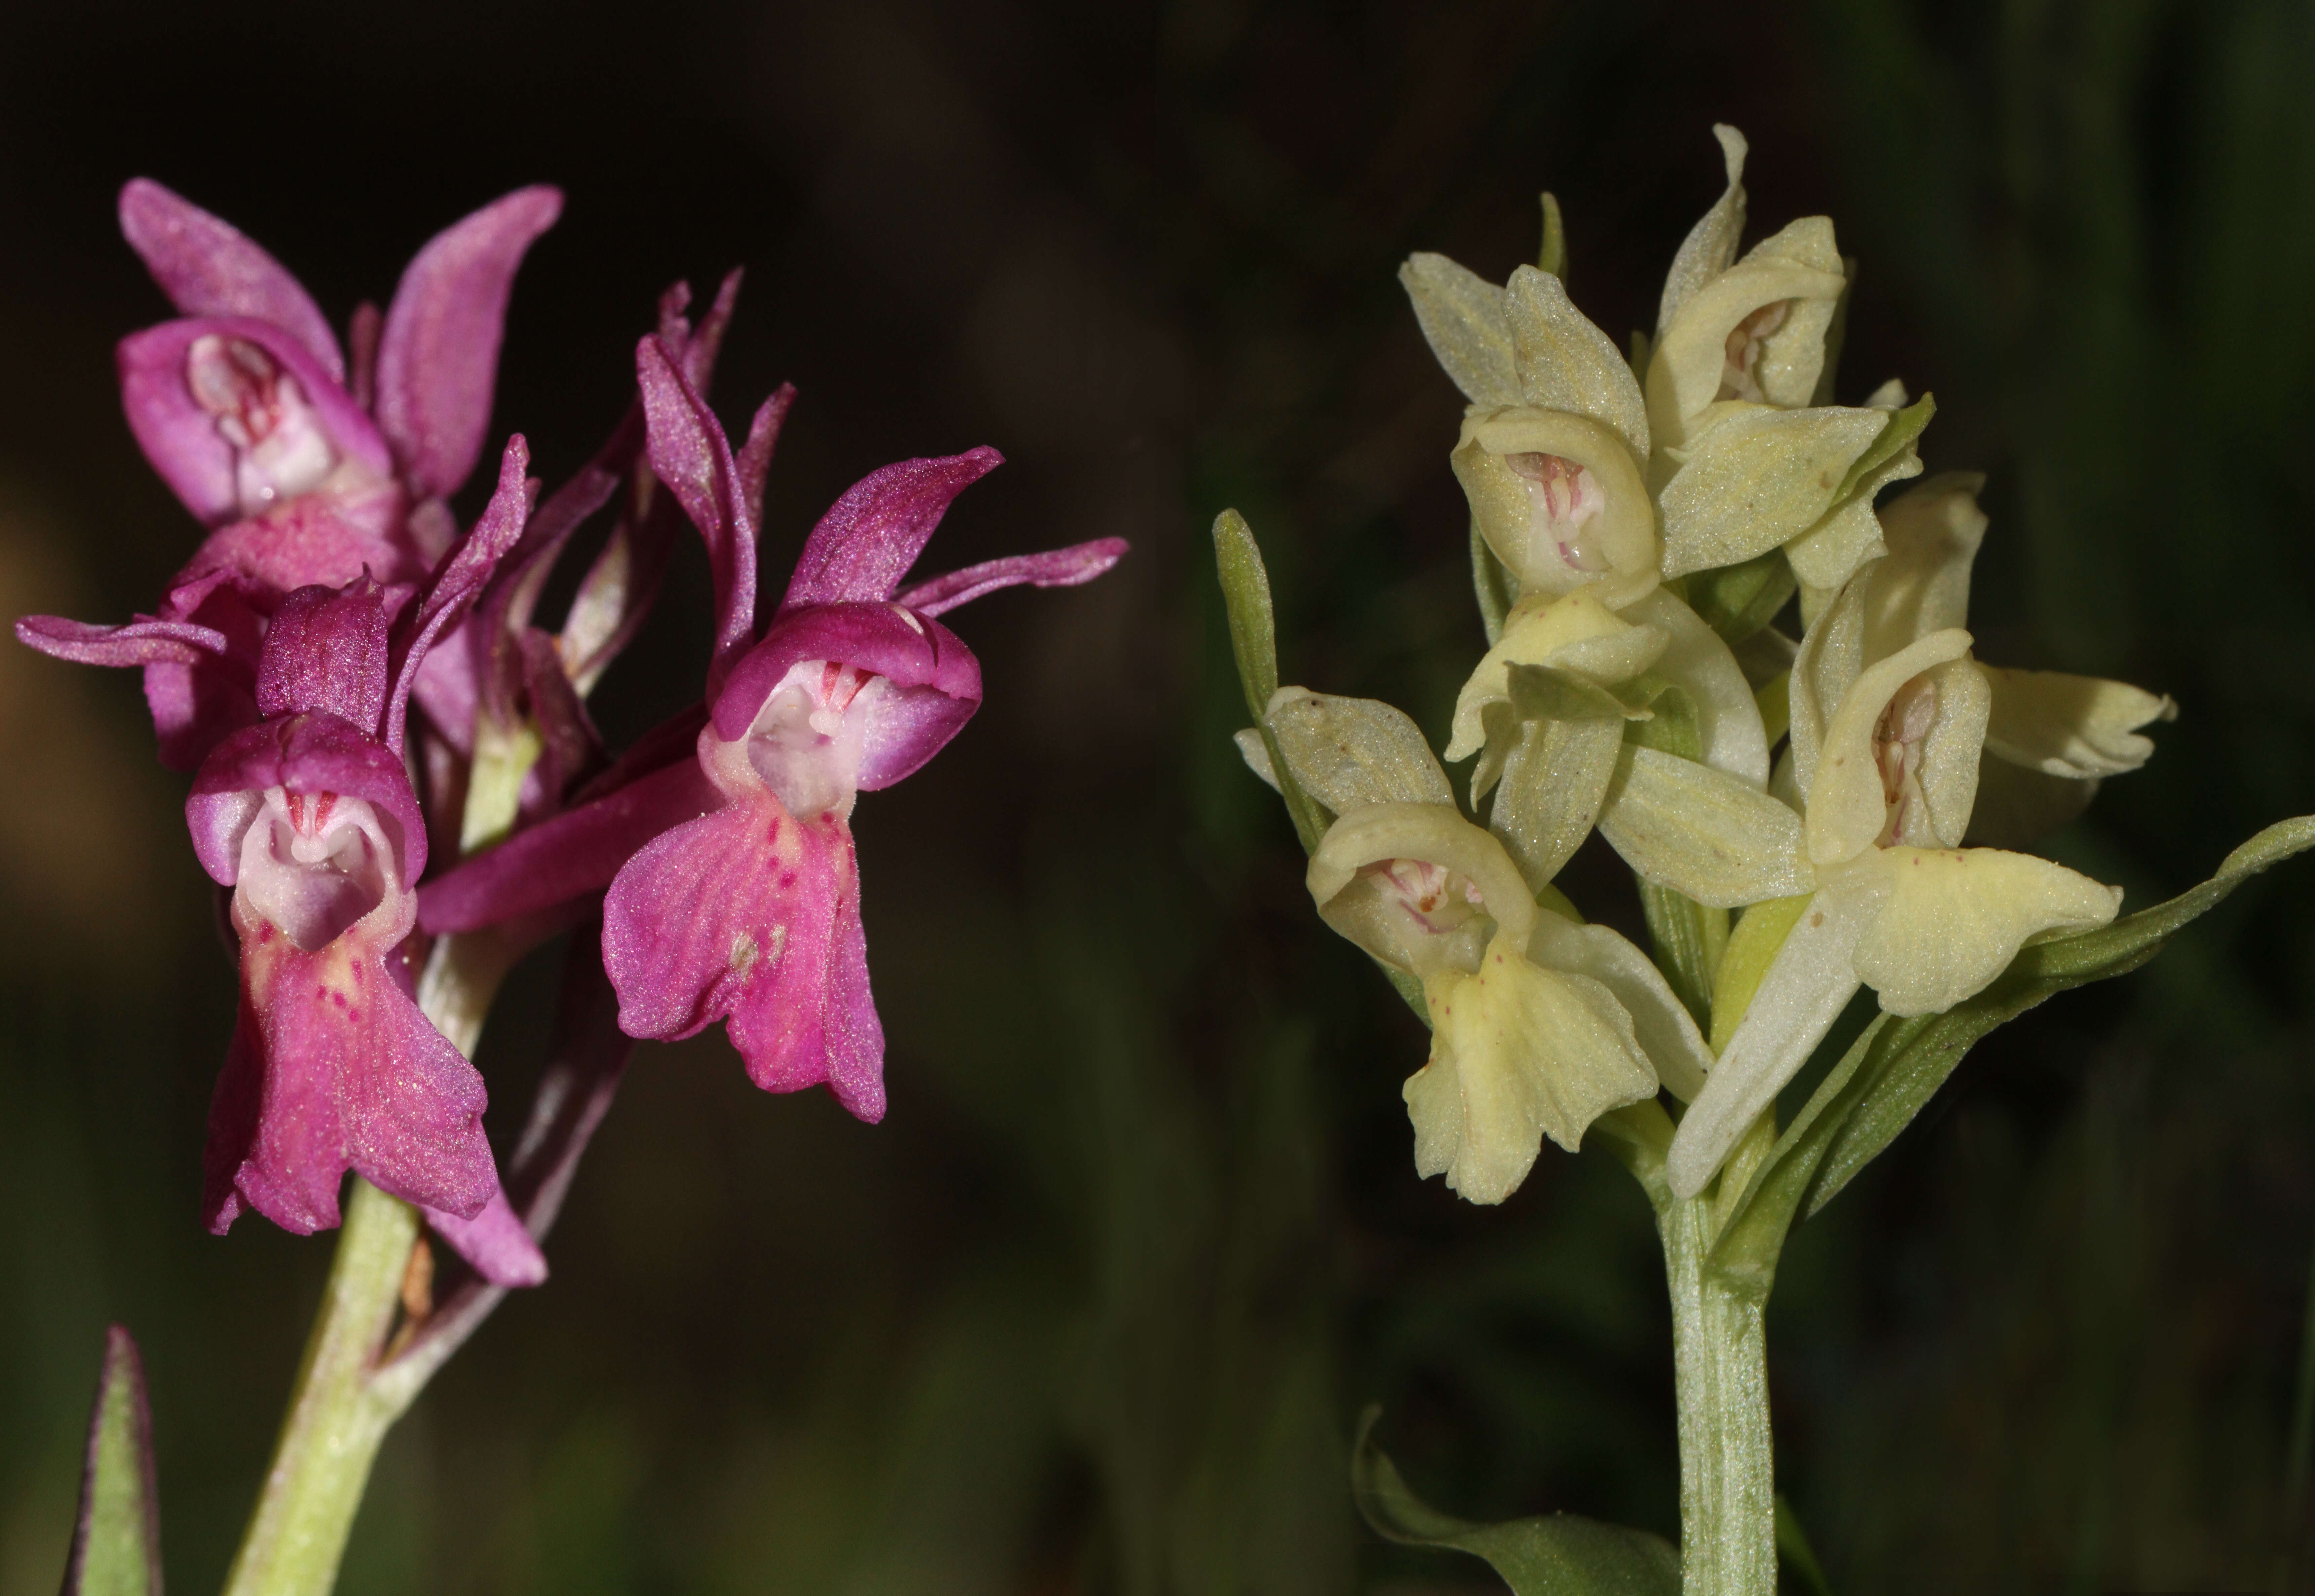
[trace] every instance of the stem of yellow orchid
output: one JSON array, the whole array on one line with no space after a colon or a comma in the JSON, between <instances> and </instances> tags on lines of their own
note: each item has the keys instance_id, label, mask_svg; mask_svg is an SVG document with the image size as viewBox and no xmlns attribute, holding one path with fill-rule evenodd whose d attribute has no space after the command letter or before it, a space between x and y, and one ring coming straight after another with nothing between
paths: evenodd
<instances>
[{"instance_id":1,"label":"stem of yellow orchid","mask_svg":"<svg viewBox=\"0 0 2315 1596\"><path fill-rule=\"evenodd\" d=\"M1682 1596L1774 1596L1777 1582L1772 1441L1770 1420L1762 1299L1740 1290L1708 1264L1716 1232L1710 1193L1669 1204L1658 1212L1672 1310L1681 1472Z\"/></svg>"}]
</instances>

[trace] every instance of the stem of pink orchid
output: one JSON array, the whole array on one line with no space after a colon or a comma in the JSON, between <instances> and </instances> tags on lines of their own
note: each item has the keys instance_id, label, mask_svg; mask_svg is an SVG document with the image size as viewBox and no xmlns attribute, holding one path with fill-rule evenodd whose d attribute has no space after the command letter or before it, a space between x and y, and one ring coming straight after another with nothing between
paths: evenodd
<instances>
[{"instance_id":1,"label":"stem of pink orchid","mask_svg":"<svg viewBox=\"0 0 2315 1596\"><path fill-rule=\"evenodd\" d=\"M370 1392L369 1379L390 1333L421 1222L416 1209L356 1177L345 1210L336 1254L263 1491L227 1579L226 1596L321 1596L331 1590L377 1452L402 1405L389 1409Z\"/></svg>"}]
</instances>

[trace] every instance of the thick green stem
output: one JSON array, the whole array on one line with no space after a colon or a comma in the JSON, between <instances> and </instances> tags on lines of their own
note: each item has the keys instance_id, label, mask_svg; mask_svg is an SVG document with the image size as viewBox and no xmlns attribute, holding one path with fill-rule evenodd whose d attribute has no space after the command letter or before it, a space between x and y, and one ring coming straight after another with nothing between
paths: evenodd
<instances>
[{"instance_id":1,"label":"thick green stem","mask_svg":"<svg viewBox=\"0 0 2315 1596\"><path fill-rule=\"evenodd\" d=\"M1692 1200L1668 1201L1657 1212L1672 1302L1681 1467L1681 1548L1684 1596L1775 1596L1777 1575L1772 1452L1767 1381L1763 1304L1709 1267L1707 1261L1716 1229L1710 1193Z\"/></svg>"},{"instance_id":2,"label":"thick green stem","mask_svg":"<svg viewBox=\"0 0 2315 1596\"><path fill-rule=\"evenodd\" d=\"M399 1409L390 1411L371 1394L368 1384L393 1323L420 1222L416 1209L356 1177L345 1210L337 1251L265 1487L227 1580L226 1596L318 1596L330 1591L377 1450Z\"/></svg>"}]
</instances>

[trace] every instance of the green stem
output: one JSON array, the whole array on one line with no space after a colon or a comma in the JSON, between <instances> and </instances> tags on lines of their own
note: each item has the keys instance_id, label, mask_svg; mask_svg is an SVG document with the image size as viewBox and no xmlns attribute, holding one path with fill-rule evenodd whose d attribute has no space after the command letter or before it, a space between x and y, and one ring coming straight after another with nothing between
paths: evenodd
<instances>
[{"instance_id":1,"label":"green stem","mask_svg":"<svg viewBox=\"0 0 2315 1596\"><path fill-rule=\"evenodd\" d=\"M226 1596L321 1596L331 1590L377 1450L400 1408L390 1411L372 1396L368 1385L392 1325L421 1222L416 1209L356 1177L346 1209L337 1250L264 1490L227 1580Z\"/></svg>"},{"instance_id":2,"label":"green stem","mask_svg":"<svg viewBox=\"0 0 2315 1596\"><path fill-rule=\"evenodd\" d=\"M1691 1200L1669 1201L1657 1211L1672 1302L1681 1481L1683 1596L1775 1596L1777 1578L1772 1447L1769 1409L1763 1305L1707 1265L1716 1229L1710 1193Z\"/></svg>"}]
</instances>

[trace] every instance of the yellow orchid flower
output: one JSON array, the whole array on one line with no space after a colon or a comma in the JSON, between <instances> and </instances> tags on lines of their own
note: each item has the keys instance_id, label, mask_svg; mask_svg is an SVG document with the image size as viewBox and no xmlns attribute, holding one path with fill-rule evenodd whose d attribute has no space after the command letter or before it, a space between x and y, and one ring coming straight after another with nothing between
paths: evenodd
<instances>
[{"instance_id":1,"label":"yellow orchid flower","mask_svg":"<svg viewBox=\"0 0 2315 1596\"><path fill-rule=\"evenodd\" d=\"M1335 815L1310 862L1307 882L1324 920L1381 962L1418 980L1433 1035L1429 1060L1405 1086L1419 1175L1445 1175L1449 1186L1473 1202L1498 1203L1523 1181L1546 1136L1572 1152L1600 1113L1654 1095L1660 1082L1685 1099L1701 1090L1709 1053L1691 1018L1645 954L1615 932L1542 909L1502 842L1457 811L1445 776L1411 719L1387 705L1285 687L1273 695L1264 721L1299 785ZM1261 735L1249 731L1238 740L1256 774L1277 785Z\"/></svg>"},{"instance_id":2,"label":"yellow orchid flower","mask_svg":"<svg viewBox=\"0 0 2315 1596\"><path fill-rule=\"evenodd\" d=\"M1780 870L1811 895L1674 1140L1666 1169L1675 1193L1692 1195L1804 1062L1860 985L1874 988L1885 1010L1902 1016L1941 1012L1984 989L2027 941L2051 930L2102 926L2117 912L2121 892L2042 858L1991 847L1966 847L1984 758L2024 759L2054 780L2088 780L2142 763L2152 747L2137 728L2170 713L2169 701L2117 682L1988 669L1973 660L1965 622L1969 571L1985 524L1974 503L1974 476L1933 478L1882 513L1888 554L1855 576L1809 627L1792 669L1790 750L1774 785L1801 806L1799 853L1745 861L1760 875ZM1681 855L1703 851L1673 838L1663 843L1652 879L1695 879L1709 871Z\"/></svg>"}]
</instances>

